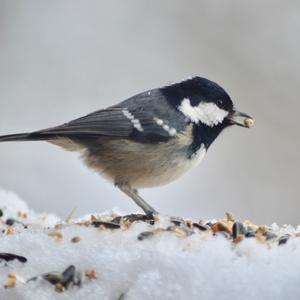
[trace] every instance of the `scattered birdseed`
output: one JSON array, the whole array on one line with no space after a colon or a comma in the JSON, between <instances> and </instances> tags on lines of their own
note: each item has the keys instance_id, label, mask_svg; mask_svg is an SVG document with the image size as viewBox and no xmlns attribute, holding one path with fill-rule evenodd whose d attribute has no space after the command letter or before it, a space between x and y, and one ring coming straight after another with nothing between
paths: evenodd
<instances>
[{"instance_id":1,"label":"scattered birdseed","mask_svg":"<svg viewBox=\"0 0 300 300\"><path fill-rule=\"evenodd\" d=\"M98 228L99 231L102 232L106 230L106 228L102 223Z\"/></svg>"},{"instance_id":2,"label":"scattered birdseed","mask_svg":"<svg viewBox=\"0 0 300 300\"><path fill-rule=\"evenodd\" d=\"M140 232L135 233L138 241L143 241L150 239L159 233L159 239L169 238L171 236L181 239L192 238L186 241L179 251L190 251L193 247L195 240L200 239L204 241L218 237L226 238L233 248L239 247L239 244L244 242L245 238L254 238L268 249L279 246L284 247L288 240L293 238L300 237L300 230L297 229L291 232L284 227L281 229L274 226L259 226L248 220L242 222L236 221L232 213L227 212L225 218L219 220L192 222L191 220L178 217L162 217L161 221L157 215L131 214L122 216L114 214L108 215L91 215L89 220L73 223L73 224L90 228L96 227L101 231L107 231L112 230L120 232L127 231L132 225L135 231L139 227L132 224L139 222L144 224ZM58 292L65 292L75 286L80 286L90 280L96 280L99 276L94 269L81 273L72 264L62 272L51 272L39 275L28 280L27 282L32 280L47 281ZM3 235L7 235L22 232L22 228L13 225L21 224L25 226L30 224L24 224L13 218L3 219L0 224L3 226ZM0 261L4 260L4 267L12 268L15 264L9 264L6 262L16 260L22 263L27 263L26 257L10 253L0 253ZM52 224L49 232L47 232L48 236L53 237L60 242L64 237L60 229L71 227L63 222L56 225ZM8 289L15 287L25 280L13 273L8 276L1 285ZM82 240L80 236L69 236L69 242L78 243ZM21 212L16 213L19 218L30 219ZM125 299L125 293L121 293L120 299ZM146 244L141 243L141 247L147 246L147 241ZM3 213L0 209L0 219ZM80 230L85 230L85 228L80 228Z\"/></svg>"},{"instance_id":3,"label":"scattered birdseed","mask_svg":"<svg viewBox=\"0 0 300 300\"><path fill-rule=\"evenodd\" d=\"M193 227L194 227L200 230L201 231L206 231L210 228L208 226L199 224L200 223L193 223Z\"/></svg>"},{"instance_id":4,"label":"scattered birdseed","mask_svg":"<svg viewBox=\"0 0 300 300\"><path fill-rule=\"evenodd\" d=\"M282 236L281 236L278 241L278 245L282 245L286 243L290 237L291 236L287 234Z\"/></svg>"},{"instance_id":5,"label":"scattered birdseed","mask_svg":"<svg viewBox=\"0 0 300 300\"><path fill-rule=\"evenodd\" d=\"M97 221L98 220L96 216L92 215L91 215L90 219L92 220L90 221Z\"/></svg>"},{"instance_id":6,"label":"scattered birdseed","mask_svg":"<svg viewBox=\"0 0 300 300\"><path fill-rule=\"evenodd\" d=\"M140 233L137 238L137 239L141 241L149 238L153 236L154 234L154 232L150 231L147 231Z\"/></svg>"},{"instance_id":7,"label":"scattered birdseed","mask_svg":"<svg viewBox=\"0 0 300 300\"><path fill-rule=\"evenodd\" d=\"M65 289L65 287L60 283L56 283L55 286L55 291L59 292L63 292Z\"/></svg>"},{"instance_id":8,"label":"scattered birdseed","mask_svg":"<svg viewBox=\"0 0 300 300\"><path fill-rule=\"evenodd\" d=\"M243 224L239 222L235 222L232 227L232 237L234 241L238 236L243 235L245 234L245 230Z\"/></svg>"},{"instance_id":9,"label":"scattered birdseed","mask_svg":"<svg viewBox=\"0 0 300 300\"><path fill-rule=\"evenodd\" d=\"M246 238L251 238L255 237L256 234L255 231L250 230L246 232L245 235Z\"/></svg>"},{"instance_id":10,"label":"scattered birdseed","mask_svg":"<svg viewBox=\"0 0 300 300\"><path fill-rule=\"evenodd\" d=\"M90 280L92 280L97 279L97 275L95 270L90 270L85 272L85 276Z\"/></svg>"},{"instance_id":11,"label":"scattered birdseed","mask_svg":"<svg viewBox=\"0 0 300 300\"><path fill-rule=\"evenodd\" d=\"M81 241L81 238L78 236L76 236L72 238L71 241L73 243L77 243Z\"/></svg>"},{"instance_id":12,"label":"scattered birdseed","mask_svg":"<svg viewBox=\"0 0 300 300\"><path fill-rule=\"evenodd\" d=\"M154 225L156 221L160 220L159 219L159 216L151 214L131 214L123 216L123 218L124 222L135 223L133 222L143 221L148 223L152 225Z\"/></svg>"},{"instance_id":13,"label":"scattered birdseed","mask_svg":"<svg viewBox=\"0 0 300 300\"><path fill-rule=\"evenodd\" d=\"M4 286L5 289L11 288L15 288L17 283L17 280L16 273L9 273L8 275L8 279L6 284Z\"/></svg>"},{"instance_id":14,"label":"scattered birdseed","mask_svg":"<svg viewBox=\"0 0 300 300\"><path fill-rule=\"evenodd\" d=\"M230 229L226 224L225 224L221 222L217 222L213 224L212 223L211 228L214 233L219 232L226 232L231 235L232 233L231 227Z\"/></svg>"},{"instance_id":15,"label":"scattered birdseed","mask_svg":"<svg viewBox=\"0 0 300 300\"><path fill-rule=\"evenodd\" d=\"M58 225L57 223L54 227L55 229L59 229L63 228L64 225L60 223Z\"/></svg>"},{"instance_id":16,"label":"scattered birdseed","mask_svg":"<svg viewBox=\"0 0 300 300\"><path fill-rule=\"evenodd\" d=\"M186 237L192 234L193 232L192 230L187 227L171 226L170 225L167 229L167 231L170 231L175 233L177 237Z\"/></svg>"},{"instance_id":17,"label":"scattered birdseed","mask_svg":"<svg viewBox=\"0 0 300 300\"><path fill-rule=\"evenodd\" d=\"M13 228L9 228L11 227L7 228L6 233L6 235L13 235L14 232Z\"/></svg>"},{"instance_id":18,"label":"scattered birdseed","mask_svg":"<svg viewBox=\"0 0 300 300\"><path fill-rule=\"evenodd\" d=\"M228 223L230 221L233 222L235 221L232 213L231 212L227 212L225 213L227 220Z\"/></svg>"},{"instance_id":19,"label":"scattered birdseed","mask_svg":"<svg viewBox=\"0 0 300 300\"><path fill-rule=\"evenodd\" d=\"M26 219L24 218L27 218L27 213L25 212L18 211L17 214L18 217Z\"/></svg>"},{"instance_id":20,"label":"scattered birdseed","mask_svg":"<svg viewBox=\"0 0 300 300\"><path fill-rule=\"evenodd\" d=\"M103 228L112 229L119 229L121 227L120 224L115 223L111 222L99 221L94 221L93 220L92 225L97 228L101 226L101 225L105 227Z\"/></svg>"},{"instance_id":21,"label":"scattered birdseed","mask_svg":"<svg viewBox=\"0 0 300 300\"><path fill-rule=\"evenodd\" d=\"M61 232L57 231L50 231L52 232L48 232L48 236L50 237L54 237L56 240L57 241L61 241L63 238L63 234Z\"/></svg>"},{"instance_id":22,"label":"scattered birdseed","mask_svg":"<svg viewBox=\"0 0 300 300\"><path fill-rule=\"evenodd\" d=\"M71 265L62 272L63 273L57 272L52 272L36 276L27 280L27 282L34 281L38 279L38 278L42 278L50 283L55 286L55 290L58 292L62 292L70 287L70 285L77 286L81 287L82 283L82 276L80 272L76 271L76 270L75 266Z\"/></svg>"},{"instance_id":23,"label":"scattered birdseed","mask_svg":"<svg viewBox=\"0 0 300 300\"><path fill-rule=\"evenodd\" d=\"M11 226L13 226L16 221L15 219L11 218L10 218L6 220L6 225Z\"/></svg>"},{"instance_id":24,"label":"scattered birdseed","mask_svg":"<svg viewBox=\"0 0 300 300\"><path fill-rule=\"evenodd\" d=\"M69 288L68 287L71 283L73 280L75 276L75 272L76 270L75 266L72 265L65 269L62 274L62 278L60 282L65 288Z\"/></svg>"},{"instance_id":25,"label":"scattered birdseed","mask_svg":"<svg viewBox=\"0 0 300 300\"><path fill-rule=\"evenodd\" d=\"M236 243L240 243L244 238L244 235L241 234L239 235L235 238L233 239L233 243L238 244Z\"/></svg>"}]
</instances>

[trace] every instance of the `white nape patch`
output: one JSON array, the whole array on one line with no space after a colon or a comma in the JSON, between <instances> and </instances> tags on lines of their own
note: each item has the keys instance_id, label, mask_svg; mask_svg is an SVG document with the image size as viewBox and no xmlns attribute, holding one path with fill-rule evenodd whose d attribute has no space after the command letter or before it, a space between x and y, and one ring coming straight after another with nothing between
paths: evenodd
<instances>
[{"instance_id":1,"label":"white nape patch","mask_svg":"<svg viewBox=\"0 0 300 300\"><path fill-rule=\"evenodd\" d=\"M201 144L200 148L194 153L192 155L190 159L195 163L194 166L198 165L203 159L206 153L206 149L204 144Z\"/></svg>"},{"instance_id":2,"label":"white nape patch","mask_svg":"<svg viewBox=\"0 0 300 300\"><path fill-rule=\"evenodd\" d=\"M144 130L139 120L135 118L133 114L130 113L127 109L123 109L122 112L123 113L125 117L129 119L133 125L133 127L137 129L137 130L143 132L141 131L145 131Z\"/></svg>"},{"instance_id":3,"label":"white nape patch","mask_svg":"<svg viewBox=\"0 0 300 300\"><path fill-rule=\"evenodd\" d=\"M166 124L163 123L165 122L161 119L154 117L153 120L166 131L168 132L170 136L175 136L177 133L176 129Z\"/></svg>"},{"instance_id":4,"label":"white nape patch","mask_svg":"<svg viewBox=\"0 0 300 300\"><path fill-rule=\"evenodd\" d=\"M218 107L216 104L212 103L200 102L201 103L197 106L192 106L189 99L188 98L184 98L181 104L178 108L181 112L193 122L199 124L197 123L201 122L206 125L212 127L221 123L228 114L228 112Z\"/></svg>"}]
</instances>

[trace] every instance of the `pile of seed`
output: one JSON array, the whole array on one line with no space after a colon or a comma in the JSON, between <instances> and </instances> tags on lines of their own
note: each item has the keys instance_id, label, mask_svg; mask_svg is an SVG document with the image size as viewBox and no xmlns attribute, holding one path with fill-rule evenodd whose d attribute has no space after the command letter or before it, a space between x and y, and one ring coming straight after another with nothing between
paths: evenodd
<instances>
[{"instance_id":1,"label":"pile of seed","mask_svg":"<svg viewBox=\"0 0 300 300\"><path fill-rule=\"evenodd\" d=\"M279 245L283 245L292 237L300 237L300 232L288 233L281 233L284 229L275 228L268 226L261 226L253 224L251 221L247 220L243 222L236 221L231 213L226 213L226 218L221 220L209 221L206 222L201 220L196 222L178 217L170 217L169 220L170 226L153 226L157 223L159 223L160 219L159 215L150 215L134 214L122 216L116 216L109 218L105 217L105 220L97 220L97 218L93 216L91 217L91 221L86 223L87 225L91 225L99 228L103 230L108 229L125 229L130 227L133 222L145 222L149 224L149 231L141 232L137 237L138 240L142 241L164 232L174 232L175 235L182 238L195 234L204 234L214 236L221 235L230 241L235 244L239 243L245 239L254 238L260 242L264 243L276 243Z\"/></svg>"},{"instance_id":2,"label":"pile of seed","mask_svg":"<svg viewBox=\"0 0 300 300\"><path fill-rule=\"evenodd\" d=\"M137 241L143 243L144 241L152 239L159 235L162 239L166 233L173 234L180 239L188 238L191 236L198 236L202 238L211 239L221 236L230 242L233 246L243 242L246 239L255 239L260 243L268 245L280 246L286 244L290 238L299 238L300 233L295 230L289 233L283 228L279 228L272 226L262 226L256 225L247 220L243 222L236 220L231 213L226 213L226 217L220 220L206 221L201 220L196 222L179 217L170 217L155 215L134 214L124 215L118 215L114 214L102 216L91 215L90 219L83 221L72 221L70 217L66 222L62 222L58 224L53 228L48 228L45 232L49 237L54 239L58 242L64 240L62 229L71 225L92 228L101 232L108 231L125 231L130 229L132 225L142 221L146 226L147 230L139 232L136 236ZM3 285L5 289L16 288L18 280L23 284L29 284L34 281L44 281L50 283L58 293L73 287L80 287L87 282L93 280L102 280L97 277L98 270L78 270L74 261L74 265L66 266L62 266L62 270L40 274L34 274L29 278L20 278L16 272L10 272L6 281ZM2 228L2 236L9 235L19 234L24 230L30 229L32 225L27 221L27 214L19 211L16 218L6 218L4 213L0 209L0 220ZM19 253L6 253L0 253L0 261L4 262L5 266L9 266L10 262L16 260L23 264L27 263L28 259ZM79 236L74 236L68 241L72 243L80 243L83 237Z\"/></svg>"}]
</instances>

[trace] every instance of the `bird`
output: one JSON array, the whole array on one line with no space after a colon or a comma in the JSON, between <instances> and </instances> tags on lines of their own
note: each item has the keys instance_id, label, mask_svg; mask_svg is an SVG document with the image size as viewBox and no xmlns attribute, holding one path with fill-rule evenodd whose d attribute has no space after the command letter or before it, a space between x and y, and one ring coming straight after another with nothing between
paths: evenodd
<instances>
[{"instance_id":1,"label":"bird","mask_svg":"<svg viewBox=\"0 0 300 300\"><path fill-rule=\"evenodd\" d=\"M86 165L110 181L120 190L128 196L148 215L159 213L139 195L138 189L165 185L175 180L202 161L210 146L223 130L234 125L248 128L252 126L254 121L250 116L235 109L232 100L226 91L218 84L203 77L195 76L184 80L140 93L110 107L96 111L61 125L33 132L5 135L0 136L0 142L31 141L45 141L61 147L66 150L79 152L82 159ZM238 118L244 118L243 122Z\"/></svg>"}]
</instances>

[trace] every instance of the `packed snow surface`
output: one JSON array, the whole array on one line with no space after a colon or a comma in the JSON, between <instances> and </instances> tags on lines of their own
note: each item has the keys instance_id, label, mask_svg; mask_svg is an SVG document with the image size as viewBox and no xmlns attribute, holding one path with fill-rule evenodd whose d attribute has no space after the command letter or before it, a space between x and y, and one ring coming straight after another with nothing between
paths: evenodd
<instances>
[{"instance_id":1,"label":"packed snow surface","mask_svg":"<svg viewBox=\"0 0 300 300\"><path fill-rule=\"evenodd\" d=\"M172 219L167 216L160 216L153 219L138 215L134 215L121 218L114 213L103 215L99 214L65 222L53 215L36 213L28 209L27 205L14 194L0 191L1 225L0 258L3 253L16 254L24 259L0 260L0 300L17 299L86 299L110 299L114 300L123 299L215 299L221 300L230 299L273 299L300 299L300 240L297 236L299 230L289 226L280 228L274 224L269 227L258 227L250 222L238 223L230 215L224 220L195 223L178 218Z\"/></svg>"}]
</instances>

